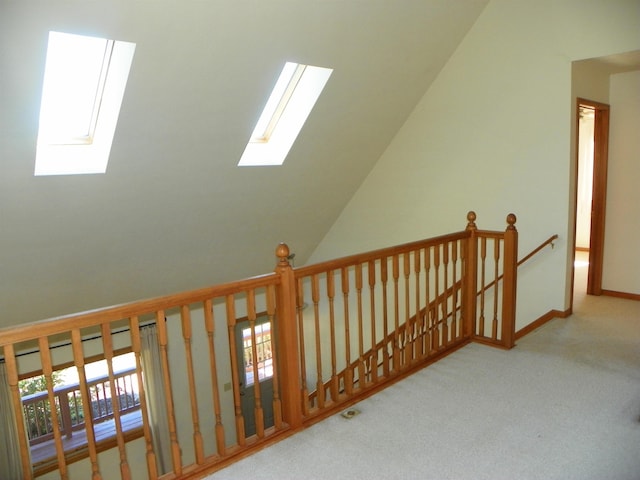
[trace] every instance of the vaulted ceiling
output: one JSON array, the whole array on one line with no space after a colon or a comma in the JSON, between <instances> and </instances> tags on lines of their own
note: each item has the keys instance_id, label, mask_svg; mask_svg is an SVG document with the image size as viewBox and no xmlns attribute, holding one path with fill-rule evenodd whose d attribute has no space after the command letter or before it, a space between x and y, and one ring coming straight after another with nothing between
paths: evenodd
<instances>
[{"instance_id":1,"label":"vaulted ceiling","mask_svg":"<svg viewBox=\"0 0 640 480\"><path fill-rule=\"evenodd\" d=\"M0 302L5 310L0 326L198 287L271 271L275 264L274 249L281 240L289 243L299 265L310 255L481 12L488 0L339 0L86 1L54 0L22 2L0 0ZM137 43L107 171L104 175L33 177L41 88L49 30L100 36ZM237 167L237 163L280 70L286 60L331 68L335 71L282 167Z\"/></svg>"}]
</instances>

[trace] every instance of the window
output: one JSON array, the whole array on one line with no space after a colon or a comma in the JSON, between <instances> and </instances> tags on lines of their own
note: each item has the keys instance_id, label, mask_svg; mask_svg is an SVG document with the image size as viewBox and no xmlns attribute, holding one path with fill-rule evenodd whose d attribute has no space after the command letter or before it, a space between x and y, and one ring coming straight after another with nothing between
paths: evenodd
<instances>
[{"instance_id":1,"label":"window","mask_svg":"<svg viewBox=\"0 0 640 480\"><path fill-rule=\"evenodd\" d=\"M133 43L55 32L50 32L47 53L41 104L35 166L35 175L51 175L105 173L112 142L135 47Z\"/></svg>"},{"instance_id":2,"label":"window","mask_svg":"<svg viewBox=\"0 0 640 480\"><path fill-rule=\"evenodd\" d=\"M333 71L332 69L287 62L284 67L259 119L256 125L238 165L243 166L282 165L300 131Z\"/></svg>"},{"instance_id":3,"label":"window","mask_svg":"<svg viewBox=\"0 0 640 480\"><path fill-rule=\"evenodd\" d=\"M253 358L252 328L242 328L245 382L245 386L249 386L253 385L255 381L254 374L254 361L257 361L258 381L260 382L266 379L273 377L273 357L271 341L271 331L269 322L258 324L254 326L253 333L255 336L257 359Z\"/></svg>"},{"instance_id":4,"label":"window","mask_svg":"<svg viewBox=\"0 0 640 480\"><path fill-rule=\"evenodd\" d=\"M53 418L57 418L65 452L71 456L84 454L80 447L86 447L85 416L90 411L92 417L96 442L115 437L114 408L113 398L117 395L122 428L125 433L138 429L142 425L139 387L134 354L129 353L113 357L112 363L116 392L112 392L106 359L86 364L85 369L91 405L88 409L83 403L77 368L71 367L54 371L52 377L54 385L55 410L56 416L52 415L52 408L49 401L46 381L42 375L32 377L19 381L19 387L21 392L24 415L34 468L37 473L44 473L50 466L55 464L56 451L53 439Z\"/></svg>"}]
</instances>

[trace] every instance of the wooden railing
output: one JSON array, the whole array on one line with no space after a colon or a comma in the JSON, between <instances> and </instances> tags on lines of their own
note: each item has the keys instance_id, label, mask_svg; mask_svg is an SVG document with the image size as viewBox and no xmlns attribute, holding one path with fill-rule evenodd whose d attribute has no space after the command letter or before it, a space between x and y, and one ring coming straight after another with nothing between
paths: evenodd
<instances>
[{"instance_id":1,"label":"wooden railing","mask_svg":"<svg viewBox=\"0 0 640 480\"><path fill-rule=\"evenodd\" d=\"M101 423L114 417L114 405L113 396L118 395L119 401L120 415L140 409L140 404L138 391L137 376L135 368L114 373L114 379L116 387L115 393L111 389L111 384L108 376L98 377L86 382L91 401L88 408L84 407L79 383L54 387L55 407L51 408L47 391L33 393L22 397L23 413L28 430L29 442L31 446L50 440L54 437L53 430L53 418L57 419L61 436L71 438L74 431L85 428L85 418L87 410L92 413L93 424ZM54 418L51 412L57 412Z\"/></svg>"},{"instance_id":2,"label":"wooden railing","mask_svg":"<svg viewBox=\"0 0 640 480\"><path fill-rule=\"evenodd\" d=\"M283 243L275 250L278 261L274 273L164 297L136 302L0 330L0 343L6 363L15 412L21 418L23 413L18 384L20 365L17 354L28 347L37 346L37 360L47 380L47 399L53 406L56 395L51 376L57 364L74 363L78 369L80 394L85 405L91 402L84 366L87 358L102 355L110 366L116 349L128 348L135 353L137 382L144 386L149 372L143 372L145 348L140 325L154 324L157 331L158 361L165 405L160 413L165 422L159 422L153 399L143 388L140 392L144 437L125 445L126 439L121 426L119 398L114 397L115 446L121 478L189 478L225 465L234 459L335 412L473 340L509 349L514 345L517 235L514 215L508 215L506 232L478 231L471 211L464 231L294 269L289 263L289 248ZM248 325L252 331L264 316L271 324L274 368L268 391L264 382L254 382L250 389L244 389L241 375L246 369L238 345L238 325ZM93 419L87 417L85 427L88 442L86 456L92 479L114 478L114 465L103 465L95 446ZM69 457L62 444L63 428L52 422L60 478L69 478ZM17 424L26 479L30 479L29 440L22 421ZM112 391L116 391L116 376L110 367L108 379ZM57 348L54 361L51 346L67 342L67 348ZM249 412L256 430L246 429ZM249 392L252 399L249 410L246 404Z\"/></svg>"}]
</instances>

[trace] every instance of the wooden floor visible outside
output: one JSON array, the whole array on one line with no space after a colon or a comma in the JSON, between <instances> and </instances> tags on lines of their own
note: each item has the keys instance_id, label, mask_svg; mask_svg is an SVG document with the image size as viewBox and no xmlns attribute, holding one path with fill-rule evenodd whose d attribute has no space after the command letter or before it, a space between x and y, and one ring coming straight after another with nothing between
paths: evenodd
<instances>
[{"instance_id":1,"label":"wooden floor visible outside","mask_svg":"<svg viewBox=\"0 0 640 480\"><path fill-rule=\"evenodd\" d=\"M32 446L31 451L32 464L36 473L43 473L55 469L50 466L57 464L56 459L56 451L54 439ZM62 441L64 450L69 463L80 458L84 458L83 451L87 452L87 446L86 431L83 429L74 432L71 438L63 437ZM115 439L116 434L115 423L113 419L94 425L94 432L97 444L99 445L110 439ZM142 423L141 410L128 413L120 416L122 428L124 433L128 433L138 430L142 427Z\"/></svg>"}]
</instances>

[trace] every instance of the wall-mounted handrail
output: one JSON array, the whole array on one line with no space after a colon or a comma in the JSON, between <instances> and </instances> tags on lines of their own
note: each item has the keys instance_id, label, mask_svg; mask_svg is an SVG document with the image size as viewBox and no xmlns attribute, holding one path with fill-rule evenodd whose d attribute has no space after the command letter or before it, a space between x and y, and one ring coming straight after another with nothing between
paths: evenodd
<instances>
[{"instance_id":1,"label":"wall-mounted handrail","mask_svg":"<svg viewBox=\"0 0 640 480\"><path fill-rule=\"evenodd\" d=\"M533 250L527 255L518 261L517 265L519 266L526 262L526 261L532 257L545 247L551 243L552 249L554 246L554 241L559 238L557 234L554 234L546 240Z\"/></svg>"},{"instance_id":2,"label":"wall-mounted handrail","mask_svg":"<svg viewBox=\"0 0 640 480\"><path fill-rule=\"evenodd\" d=\"M560 237L556 234L554 234L546 240L524 257L515 264L519 267L548 245L551 244L553 249L553 242ZM499 275L498 277L488 284L482 289L478 291L477 295L479 295L490 288L498 282L503 279L503 275Z\"/></svg>"}]
</instances>

